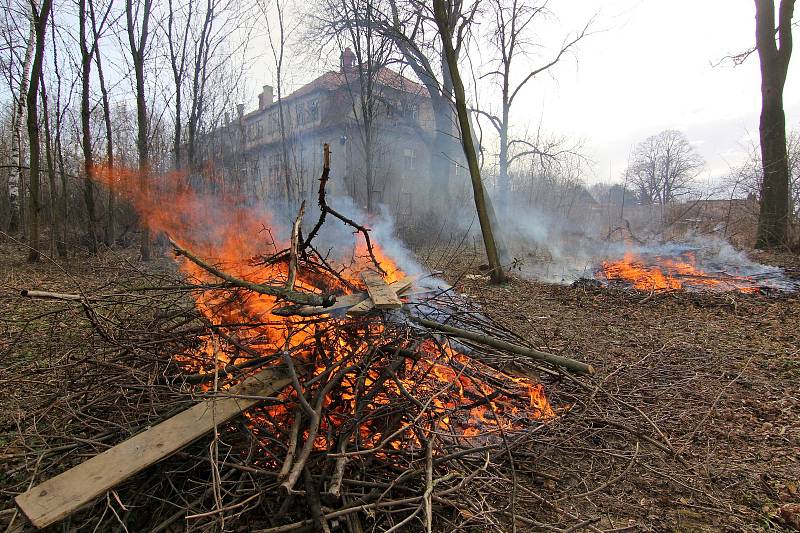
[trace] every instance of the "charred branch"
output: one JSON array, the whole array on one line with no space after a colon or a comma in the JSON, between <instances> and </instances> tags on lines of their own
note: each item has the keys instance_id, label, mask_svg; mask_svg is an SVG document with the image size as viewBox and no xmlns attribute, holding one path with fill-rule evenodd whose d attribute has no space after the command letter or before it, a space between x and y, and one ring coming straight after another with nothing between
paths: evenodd
<instances>
[{"instance_id":1,"label":"charred branch","mask_svg":"<svg viewBox=\"0 0 800 533\"><path fill-rule=\"evenodd\" d=\"M335 303L336 297L332 295L320 295L305 293L289 289L284 286L278 286L254 283L233 276L204 261L191 252L183 248L170 238L169 242L174 248L176 256L182 256L213 275L235 286L261 294L273 296L290 301L296 304L329 307Z\"/></svg>"}]
</instances>

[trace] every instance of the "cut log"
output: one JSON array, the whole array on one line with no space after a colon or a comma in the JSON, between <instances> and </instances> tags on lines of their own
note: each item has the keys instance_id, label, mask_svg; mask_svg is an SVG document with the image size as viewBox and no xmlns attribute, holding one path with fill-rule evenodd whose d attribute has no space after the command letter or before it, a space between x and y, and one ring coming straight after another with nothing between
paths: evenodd
<instances>
[{"instance_id":1,"label":"cut log","mask_svg":"<svg viewBox=\"0 0 800 533\"><path fill-rule=\"evenodd\" d=\"M381 275L371 270L366 270L361 273L361 277L367 287L367 291L376 309L397 309L402 307L402 303L393 289L389 286Z\"/></svg>"},{"instance_id":2,"label":"cut log","mask_svg":"<svg viewBox=\"0 0 800 533\"><path fill-rule=\"evenodd\" d=\"M72 294L58 293L46 291L32 290L24 289L20 291L21 296L25 297L56 300L79 301L83 299L83 296L76 294Z\"/></svg>"},{"instance_id":3,"label":"cut log","mask_svg":"<svg viewBox=\"0 0 800 533\"><path fill-rule=\"evenodd\" d=\"M38 528L45 527L71 514L107 491L148 467L164 459L209 432L216 426L229 420L261 401L256 398L274 395L291 382L288 371L284 367L277 368L273 367L262 371L228 390L220 393L226 395L204 401L64 472L34 487L15 498L16 503L32 524Z\"/></svg>"},{"instance_id":4,"label":"cut log","mask_svg":"<svg viewBox=\"0 0 800 533\"><path fill-rule=\"evenodd\" d=\"M443 332L453 336L458 337L510 352L529 357L533 359L546 362L554 366L564 368L572 372L591 375L596 372L593 366L573 359L514 344L482 334L440 323L421 317L411 317L411 320L425 327Z\"/></svg>"},{"instance_id":5,"label":"cut log","mask_svg":"<svg viewBox=\"0 0 800 533\"><path fill-rule=\"evenodd\" d=\"M374 308L374 301L370 298L368 298L351 307L347 312L347 316L361 316L366 314ZM419 277L420 276L408 276L389 285L396 294L402 294L408 290Z\"/></svg>"},{"instance_id":6,"label":"cut log","mask_svg":"<svg viewBox=\"0 0 800 533\"><path fill-rule=\"evenodd\" d=\"M272 310L272 314L279 316L299 316L308 317L328 314L342 309L346 309L369 299L368 293L357 293L337 297L335 303L329 307L315 306L292 306L277 308Z\"/></svg>"}]
</instances>

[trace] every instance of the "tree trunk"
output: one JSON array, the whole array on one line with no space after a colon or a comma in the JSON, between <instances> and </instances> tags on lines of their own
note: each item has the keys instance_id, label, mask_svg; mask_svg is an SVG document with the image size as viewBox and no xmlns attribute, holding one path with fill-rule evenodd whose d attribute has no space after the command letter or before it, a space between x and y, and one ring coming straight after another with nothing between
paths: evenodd
<instances>
[{"instance_id":1,"label":"tree trunk","mask_svg":"<svg viewBox=\"0 0 800 533\"><path fill-rule=\"evenodd\" d=\"M791 25L795 0L781 0L778 31L780 42L779 49L775 39L775 8L773 0L756 0L756 40L761 70L762 107L759 127L763 172L758 231L756 247L767 248L788 245L789 212L789 165L787 153L783 93L792 47Z\"/></svg>"},{"instance_id":2,"label":"tree trunk","mask_svg":"<svg viewBox=\"0 0 800 533\"><path fill-rule=\"evenodd\" d=\"M53 212L52 216L58 219L58 234L54 236L55 245L58 256L62 258L67 258L67 181L65 173L61 137L63 116L64 112L61 101L62 78L58 66L59 62L57 52L56 30L55 25L51 25L51 40L53 48L53 69L56 81L55 118L54 124L55 128L55 137L52 143L52 159L57 161L60 178L60 194L56 193L58 189L55 183L55 161L53 165L51 184L53 202L52 206Z\"/></svg>"},{"instance_id":3,"label":"tree trunk","mask_svg":"<svg viewBox=\"0 0 800 533\"><path fill-rule=\"evenodd\" d=\"M148 122L144 76L144 64L145 50L147 45L149 20L151 11L151 0L144 0L141 25L138 38L135 30L133 0L126 0L126 8L127 30L132 60L134 65L136 92L137 116L137 148L139 163L139 171L140 189L147 197L149 186L149 174L150 170L148 136ZM151 245L150 232L146 220L140 219L141 240L140 247L141 256L143 261L149 261L151 256Z\"/></svg>"},{"instance_id":4,"label":"tree trunk","mask_svg":"<svg viewBox=\"0 0 800 533\"><path fill-rule=\"evenodd\" d=\"M9 231L13 233L17 232L24 223L21 212L22 192L21 174L22 160L21 138L22 120L25 115L27 104L26 94L29 88L30 73L35 45L35 26L33 18L29 15L29 36L22 68L21 79L12 118L11 167L9 177L9 206L10 210Z\"/></svg>"},{"instance_id":5,"label":"tree trunk","mask_svg":"<svg viewBox=\"0 0 800 533\"><path fill-rule=\"evenodd\" d=\"M36 2L31 3L32 13L35 26L35 38L36 44L29 85L27 93L27 105L28 109L27 126L30 148L30 190L28 215L29 219L29 245L28 262L37 262L40 257L40 250L39 218L41 209L39 188L40 178L40 142L38 118L38 90L43 68L46 27L52 4L52 0L44 0L40 11L36 13Z\"/></svg>"},{"instance_id":6,"label":"tree trunk","mask_svg":"<svg viewBox=\"0 0 800 533\"><path fill-rule=\"evenodd\" d=\"M67 257L68 229L68 183L64 159L61 137L61 121L58 117L56 124L56 141L55 150L58 161L58 165L61 191L60 198L60 209L61 229L62 233L58 245L60 257Z\"/></svg>"},{"instance_id":7,"label":"tree trunk","mask_svg":"<svg viewBox=\"0 0 800 533\"><path fill-rule=\"evenodd\" d=\"M149 185L149 173L150 167L149 156L146 96L144 83L143 60L143 56L140 56L135 67L137 96L136 94L137 106L137 148L139 159L139 171L140 187L146 196L148 195ZM151 253L150 231L146 220L140 219L141 233L141 239L140 248L141 256L143 261L150 261Z\"/></svg>"},{"instance_id":8,"label":"tree trunk","mask_svg":"<svg viewBox=\"0 0 800 533\"><path fill-rule=\"evenodd\" d=\"M434 16L442 41L444 55L453 86L453 92L461 137L461 142L468 165L473 189L473 194L481 229L490 269L492 283L502 283L506 279L500 260L492 228L475 148L473 140L466 102L465 90L461 78L452 39L452 30L443 0L434 0Z\"/></svg>"},{"instance_id":9,"label":"tree trunk","mask_svg":"<svg viewBox=\"0 0 800 533\"><path fill-rule=\"evenodd\" d=\"M86 32L86 23L87 19L86 0L80 0L79 7L79 45L81 53L81 81L82 85L81 100L81 114L82 148L84 159L84 182L83 195L86 208L87 222L87 243L90 254L95 254L97 250L95 224L96 219L94 197L94 187L91 177L94 164L92 150L90 122L90 104L89 100L91 64L94 48L90 51L87 43Z\"/></svg>"},{"instance_id":10,"label":"tree trunk","mask_svg":"<svg viewBox=\"0 0 800 533\"><path fill-rule=\"evenodd\" d=\"M789 198L789 173L786 149L785 118L782 102L763 101L759 127L763 171L763 179L760 208L757 247L762 248L776 247L788 244Z\"/></svg>"},{"instance_id":11,"label":"tree trunk","mask_svg":"<svg viewBox=\"0 0 800 533\"><path fill-rule=\"evenodd\" d=\"M93 37L95 45L95 59L102 99L102 105L105 128L106 140L106 158L105 165L110 175L113 175L114 160L113 153L113 133L110 112L110 107L107 88L106 88L99 45L100 32L99 32L92 0L89 0L89 5ZM113 181L108 184L108 195L106 219L104 234L104 242L106 246L111 247L115 241L115 190Z\"/></svg>"},{"instance_id":12,"label":"tree trunk","mask_svg":"<svg viewBox=\"0 0 800 533\"><path fill-rule=\"evenodd\" d=\"M365 129L364 133L365 147L365 179L367 190L367 202L366 207L368 213L374 213L375 209L373 196L374 182L374 167L373 162L374 140L374 133L372 127L372 119L367 120L366 115L363 125Z\"/></svg>"},{"instance_id":13,"label":"tree trunk","mask_svg":"<svg viewBox=\"0 0 800 533\"><path fill-rule=\"evenodd\" d=\"M287 130L284 109L284 105L282 91L282 79L281 72L282 66L279 62L277 65L277 89L279 124L281 139L281 166L284 177L285 184L287 212L292 212L294 203L294 198L290 168L289 163L289 151ZM283 35L281 35L281 57L283 52Z\"/></svg>"},{"instance_id":14,"label":"tree trunk","mask_svg":"<svg viewBox=\"0 0 800 533\"><path fill-rule=\"evenodd\" d=\"M508 121L508 111L504 105L503 115L500 132L499 174L498 193L498 204L502 210L508 207L510 184L509 170Z\"/></svg>"},{"instance_id":15,"label":"tree trunk","mask_svg":"<svg viewBox=\"0 0 800 533\"><path fill-rule=\"evenodd\" d=\"M43 114L43 120L45 136L45 151L49 190L50 230L50 252L51 256L55 256L58 251L60 256L61 247L56 243L60 237L60 222L57 191L56 184L56 175L54 161L50 125L49 108L44 76L40 76L40 81L41 99Z\"/></svg>"}]
</instances>

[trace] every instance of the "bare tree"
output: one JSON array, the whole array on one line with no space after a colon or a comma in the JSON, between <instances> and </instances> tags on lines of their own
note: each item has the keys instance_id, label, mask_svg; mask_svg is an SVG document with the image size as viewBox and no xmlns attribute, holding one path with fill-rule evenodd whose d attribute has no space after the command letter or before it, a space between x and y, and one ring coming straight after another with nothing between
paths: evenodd
<instances>
[{"instance_id":1,"label":"bare tree","mask_svg":"<svg viewBox=\"0 0 800 533\"><path fill-rule=\"evenodd\" d=\"M95 224L96 220L94 193L94 184L92 180L92 174L94 165L90 119L90 89L91 67L96 49L96 41L92 39L91 47L87 38L87 23L89 19L89 13L87 7L87 0L78 0L78 6L79 26L78 33L81 61L81 137L81 143L84 160L84 186L83 195L86 208L87 222L87 241L90 254L96 253L97 249Z\"/></svg>"},{"instance_id":2,"label":"bare tree","mask_svg":"<svg viewBox=\"0 0 800 533\"><path fill-rule=\"evenodd\" d=\"M51 133L50 108L44 74L42 73L40 80L40 95L43 117L42 123L45 135L45 157L47 169L50 218L50 254L54 256L57 252L63 257L63 248L57 245L61 232L60 226L62 222L59 216L58 198L56 184L56 172L54 158L54 144Z\"/></svg>"},{"instance_id":3,"label":"bare tree","mask_svg":"<svg viewBox=\"0 0 800 533\"><path fill-rule=\"evenodd\" d=\"M294 211L294 204L299 200L299 196L293 184L290 154L288 123L289 118L284 101L286 50L291 31L291 28L287 26L286 14L287 6L286 0L259 0L258 4L263 18L275 69L278 115L278 124L280 136L280 144L281 172L284 178L286 206L289 212ZM274 17L276 24L272 23Z\"/></svg>"},{"instance_id":4,"label":"bare tree","mask_svg":"<svg viewBox=\"0 0 800 533\"><path fill-rule=\"evenodd\" d=\"M789 165L787 155L785 116L783 105L783 93L792 51L792 22L795 0L780 0L777 31L775 21L775 0L756 0L756 48L760 59L762 104L759 127L763 170L763 185L761 193L757 247L762 248L786 245L788 236L789 210Z\"/></svg>"},{"instance_id":5,"label":"bare tree","mask_svg":"<svg viewBox=\"0 0 800 533\"><path fill-rule=\"evenodd\" d=\"M137 149L139 162L140 184L141 189L147 194L149 187L149 178L150 166L148 136L148 119L144 72L144 65L148 43L152 0L125 0L125 6L129 49L134 67L137 116ZM140 219L141 233L141 256L144 261L149 261L151 253L150 232L146 221Z\"/></svg>"},{"instance_id":6,"label":"bare tree","mask_svg":"<svg viewBox=\"0 0 800 533\"><path fill-rule=\"evenodd\" d=\"M173 165L176 170L180 170L182 166L183 104L183 86L188 60L191 24L195 13L195 2L186 2L176 7L173 0L168 0L167 23L167 41L171 71L175 90L174 105L173 144Z\"/></svg>"},{"instance_id":7,"label":"bare tree","mask_svg":"<svg viewBox=\"0 0 800 533\"><path fill-rule=\"evenodd\" d=\"M455 107L458 119L461 141L470 173L473 190L473 195L488 259L492 283L502 283L505 279L505 274L501 264L498 248L492 227L490 214L472 133L464 85L460 73L454 41L461 45L473 20L478 6L477 2L463 12L461 1L433 0L433 13L442 43L443 53L452 82Z\"/></svg>"},{"instance_id":8,"label":"bare tree","mask_svg":"<svg viewBox=\"0 0 800 533\"><path fill-rule=\"evenodd\" d=\"M433 21L432 7L424 0L388 0L388 12L373 21L374 26L385 36L392 40L401 57L402 62L410 68L425 87L431 100L434 122L434 130L428 142L431 147L429 205L439 208L448 202L450 168L456 154L460 149L457 142L457 122L454 116L452 101L453 85L447 63L436 38L439 29ZM453 44L453 53L457 61L461 54L465 27L456 30L456 37ZM464 7L461 2L455 2L456 16Z\"/></svg>"},{"instance_id":9,"label":"bare tree","mask_svg":"<svg viewBox=\"0 0 800 533\"><path fill-rule=\"evenodd\" d=\"M35 25L32 15L32 9L28 7L22 11L25 13L28 25L28 37L25 47L24 58L22 62L18 90L12 93L14 103L12 115L11 133L12 137L11 146L11 167L9 175L9 209L10 213L9 228L10 232L17 232L23 224L24 226L22 200L23 187L21 182L22 156L21 138L22 120L26 115L27 101L26 94L29 88L30 80L30 73L33 59L35 44ZM8 47L14 50L10 42Z\"/></svg>"},{"instance_id":10,"label":"bare tree","mask_svg":"<svg viewBox=\"0 0 800 533\"><path fill-rule=\"evenodd\" d=\"M341 66L353 110L353 115L359 134L364 154L364 172L367 212L374 212L376 206L373 198L375 187L377 140L378 131L377 122L379 113L390 104L384 101L381 89L380 76L389 61L393 48L392 41L377 29L380 16L380 7L375 0L330 0L326 5L324 18L319 32L329 38L335 39L343 58L348 58L352 53L353 64Z\"/></svg>"},{"instance_id":11,"label":"bare tree","mask_svg":"<svg viewBox=\"0 0 800 533\"><path fill-rule=\"evenodd\" d=\"M59 65L58 42L56 38L56 24L51 25L53 74L56 80L56 85L54 133L54 149L58 170L60 186L58 213L61 223L61 232L56 241L57 250L61 257L67 257L68 229L68 183L65 159L65 152L62 142L65 119L69 109L69 103L62 102L62 75ZM67 99L70 100L74 87L74 81L70 88Z\"/></svg>"},{"instance_id":12,"label":"bare tree","mask_svg":"<svg viewBox=\"0 0 800 533\"><path fill-rule=\"evenodd\" d=\"M225 0L206 0L205 8L199 30L194 36L192 44L193 54L190 58L192 69L192 76L190 90L187 152L190 169L195 170L198 164L196 152L197 148L197 140L205 114L208 110L207 94L207 86L216 68L232 59L232 51L220 57L220 49L226 45L236 51L247 42L246 37L241 44L235 45L229 38L233 32L239 29L239 24L225 24L234 20L222 20L223 14L230 11L239 2L232 2Z\"/></svg>"},{"instance_id":13,"label":"bare tree","mask_svg":"<svg viewBox=\"0 0 800 533\"><path fill-rule=\"evenodd\" d=\"M626 173L627 182L637 189L641 203L650 204L666 205L688 192L692 181L704 166L704 161L681 132L674 130L666 130L641 142L634 147Z\"/></svg>"},{"instance_id":14,"label":"bare tree","mask_svg":"<svg viewBox=\"0 0 800 533\"><path fill-rule=\"evenodd\" d=\"M27 127L30 149L30 189L28 214L29 220L29 248L28 261L35 262L40 259L40 235L39 231L40 201L40 140L38 110L39 87L43 69L47 22L50 16L52 0L44 0L40 9L35 0L31 1L31 18L34 24L35 32L35 48L29 83L26 96L28 113L27 120Z\"/></svg>"},{"instance_id":15,"label":"bare tree","mask_svg":"<svg viewBox=\"0 0 800 533\"><path fill-rule=\"evenodd\" d=\"M113 1L109 1L105 12L101 19L97 15L93 0L89 0L88 4L95 50L94 58L97 69L99 85L100 86L103 117L105 128L106 152L105 166L112 171L114 164L114 148L109 96L104 75L102 57L99 46L101 34L111 12ZM104 236L104 241L107 246L112 246L115 240L115 190L112 182L108 187L107 215Z\"/></svg>"},{"instance_id":16,"label":"bare tree","mask_svg":"<svg viewBox=\"0 0 800 533\"><path fill-rule=\"evenodd\" d=\"M490 3L493 17L490 41L497 51L497 56L492 63L492 70L483 75L495 79L500 93L500 109L498 114L485 109L476 109L479 115L487 118L499 137L499 167L498 200L501 206L507 206L510 182L509 175L509 168L512 163L514 144L523 149L517 151L517 156L535 154L544 157L556 157L547 151L544 146L538 146L525 139L511 139L510 134L512 106L527 85L539 75L551 69L588 34L591 21L573 36L566 38L552 57L539 66L527 71L521 77L517 74L516 59L523 59L528 56L535 45L530 36L534 22L548 15L547 2L535 6L524 0L492 0Z\"/></svg>"}]
</instances>

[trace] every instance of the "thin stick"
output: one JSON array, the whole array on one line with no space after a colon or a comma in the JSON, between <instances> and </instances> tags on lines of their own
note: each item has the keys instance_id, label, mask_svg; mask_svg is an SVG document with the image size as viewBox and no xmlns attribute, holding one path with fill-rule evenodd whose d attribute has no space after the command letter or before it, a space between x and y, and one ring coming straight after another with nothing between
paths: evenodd
<instances>
[{"instance_id":1,"label":"thin stick","mask_svg":"<svg viewBox=\"0 0 800 533\"><path fill-rule=\"evenodd\" d=\"M301 204L299 211L292 228L288 275L286 286L286 290L293 291L296 279L298 268L298 244L300 229L300 225L304 214L305 206L305 200Z\"/></svg>"}]
</instances>

